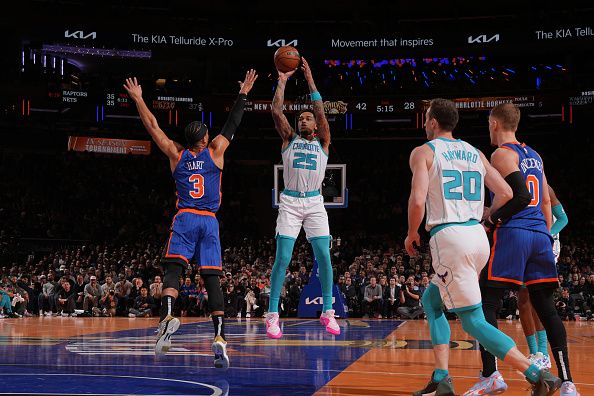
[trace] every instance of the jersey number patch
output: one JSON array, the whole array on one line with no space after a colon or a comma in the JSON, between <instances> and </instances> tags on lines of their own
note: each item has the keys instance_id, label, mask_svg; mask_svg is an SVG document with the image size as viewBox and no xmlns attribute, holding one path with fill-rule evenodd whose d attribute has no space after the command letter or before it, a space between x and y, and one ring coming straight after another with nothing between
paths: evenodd
<instances>
[{"instance_id":1,"label":"jersey number patch","mask_svg":"<svg viewBox=\"0 0 594 396\"><path fill-rule=\"evenodd\" d=\"M197 199L202 198L204 195L204 177L200 174L192 174L189 178L189 182L194 184L193 185L194 190L190 190L189 193L192 198Z\"/></svg>"},{"instance_id":2,"label":"jersey number patch","mask_svg":"<svg viewBox=\"0 0 594 396\"><path fill-rule=\"evenodd\" d=\"M309 154L298 152L294 153L295 158L293 162L293 169L304 169L313 171L317 169L317 163L315 154Z\"/></svg>"},{"instance_id":3,"label":"jersey number patch","mask_svg":"<svg viewBox=\"0 0 594 396\"><path fill-rule=\"evenodd\" d=\"M528 175L526 178L526 182L527 188L531 194L532 198L528 206L531 207L537 206L540 202L539 182L538 178L534 175Z\"/></svg>"},{"instance_id":4,"label":"jersey number patch","mask_svg":"<svg viewBox=\"0 0 594 396\"><path fill-rule=\"evenodd\" d=\"M447 178L452 178L452 180L448 181L443 184L444 194L445 199L450 200L461 200L463 199L469 201L481 201L482 185L482 177L479 171L472 171L444 170L442 175L444 179ZM463 193L455 191L451 191L463 185Z\"/></svg>"}]
</instances>

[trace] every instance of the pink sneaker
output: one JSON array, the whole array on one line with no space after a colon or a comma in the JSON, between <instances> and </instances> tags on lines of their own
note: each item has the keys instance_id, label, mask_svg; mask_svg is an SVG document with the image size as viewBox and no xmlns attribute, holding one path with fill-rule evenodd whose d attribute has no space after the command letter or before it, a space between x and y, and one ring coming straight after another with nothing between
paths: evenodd
<instances>
[{"instance_id":1,"label":"pink sneaker","mask_svg":"<svg viewBox=\"0 0 594 396\"><path fill-rule=\"evenodd\" d=\"M334 310L328 310L320 315L320 320L321 324L325 326L328 333L335 335L340 335L340 328L334 316L335 312Z\"/></svg>"},{"instance_id":2,"label":"pink sneaker","mask_svg":"<svg viewBox=\"0 0 594 396\"><path fill-rule=\"evenodd\" d=\"M275 312L267 314L265 319L266 325L266 334L269 338L274 339L278 339L282 337L282 332L279 325L279 317L278 313Z\"/></svg>"}]
</instances>

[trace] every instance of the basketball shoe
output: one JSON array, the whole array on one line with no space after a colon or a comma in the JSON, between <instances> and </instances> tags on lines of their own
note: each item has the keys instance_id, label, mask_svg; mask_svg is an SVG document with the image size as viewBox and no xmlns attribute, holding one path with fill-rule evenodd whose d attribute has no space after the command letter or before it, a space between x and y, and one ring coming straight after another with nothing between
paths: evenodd
<instances>
[{"instance_id":1,"label":"basketball shoe","mask_svg":"<svg viewBox=\"0 0 594 396\"><path fill-rule=\"evenodd\" d=\"M216 336L213 342L212 346L212 350L214 354L214 364L215 368L224 369L226 370L229 366L229 359L226 351L226 347L227 343L221 336Z\"/></svg>"},{"instance_id":2,"label":"basketball shoe","mask_svg":"<svg viewBox=\"0 0 594 396\"><path fill-rule=\"evenodd\" d=\"M279 325L279 316L277 312L275 312L266 314L265 320L266 324L266 333L268 337L274 339L278 339L282 337L282 332Z\"/></svg>"},{"instance_id":3,"label":"basketball shoe","mask_svg":"<svg viewBox=\"0 0 594 396\"><path fill-rule=\"evenodd\" d=\"M327 332L333 335L340 335L340 328L335 318L335 310L328 310L320 315L320 320L321 324L325 326Z\"/></svg>"},{"instance_id":4,"label":"basketball shoe","mask_svg":"<svg viewBox=\"0 0 594 396\"><path fill-rule=\"evenodd\" d=\"M172 316L168 315L159 324L158 330L157 341L155 347L155 354L158 355L166 354L169 350L171 346L171 338L172 334L176 332L180 325L180 320Z\"/></svg>"},{"instance_id":5,"label":"basketball shoe","mask_svg":"<svg viewBox=\"0 0 594 396\"><path fill-rule=\"evenodd\" d=\"M481 372L479 380L476 384L463 394L463 396L474 396L491 395L495 395L500 394L506 391L508 387L499 371L496 371L488 377L483 377Z\"/></svg>"}]
</instances>

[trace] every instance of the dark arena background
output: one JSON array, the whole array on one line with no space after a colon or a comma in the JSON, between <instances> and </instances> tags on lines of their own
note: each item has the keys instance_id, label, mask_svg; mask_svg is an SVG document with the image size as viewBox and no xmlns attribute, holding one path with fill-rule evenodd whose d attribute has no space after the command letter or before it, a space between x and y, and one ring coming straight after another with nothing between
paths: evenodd
<instances>
[{"instance_id":1,"label":"dark arena background","mask_svg":"<svg viewBox=\"0 0 594 396\"><path fill-rule=\"evenodd\" d=\"M453 99L461 118L453 133L490 156L489 110L500 103L514 103L522 111L517 136L540 153L549 179L570 220L560 235L559 289L555 294L556 307L566 326L573 380L581 395L594 395L593 341L594 269L593 131L594 97L594 5L590 1L492 2L268 2L104 1L100 2L36 0L13 3L0 15L0 296L0 395L409 395L426 384L434 366L429 326L418 300L388 303L391 277L401 289L412 275L412 286L421 295L433 274L428 234L422 226L420 254L411 258L404 249L411 178L410 151L428 140L423 127L431 98ZM244 117L225 156L219 212L226 334L230 366L226 371L213 368L212 324L204 282L193 264L183 269L182 288L173 310L182 323L166 356L154 356L163 272L160 263L176 210L175 185L166 159L143 126L134 103L123 87L126 77L136 77L142 86L144 100L169 138L184 144L184 126L197 119L209 128L211 139L221 131L246 71L253 67L259 76L247 100ZM274 166L281 164L281 141L270 114L277 78L272 54L284 45L294 46L309 63L333 134L328 163L346 165L327 174L321 191L328 206L335 305L342 334L332 336L320 324L321 294L312 251L303 231L297 239L281 295L280 321L284 336L277 340L267 338L265 324L276 245L275 230L277 216ZM478 342L464 332L454 313L447 313L452 331L449 373L460 396L477 381L481 364ZM499 327L529 354L518 312L518 293L506 290L498 313ZM301 70L286 82L285 113L293 127L299 111L311 109L310 92ZM510 396L531 394L523 374L500 362ZM81 293L72 315L55 304L65 281ZM372 276L383 289L382 305L368 305L363 297ZM105 294L89 302L84 288L93 275ZM147 287L150 310L134 311L142 287Z\"/></svg>"}]
</instances>

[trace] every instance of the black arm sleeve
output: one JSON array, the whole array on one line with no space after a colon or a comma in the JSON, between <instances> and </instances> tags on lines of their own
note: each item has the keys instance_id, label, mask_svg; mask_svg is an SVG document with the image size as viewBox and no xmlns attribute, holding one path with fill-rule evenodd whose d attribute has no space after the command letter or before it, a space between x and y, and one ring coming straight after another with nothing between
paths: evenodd
<instances>
[{"instance_id":1,"label":"black arm sleeve","mask_svg":"<svg viewBox=\"0 0 594 396\"><path fill-rule=\"evenodd\" d=\"M221 131L221 135L228 139L231 142L237 129L242 119L244 111L245 104L248 96L244 94L240 94L236 100L234 104L229 113L227 120L224 125Z\"/></svg>"},{"instance_id":2,"label":"black arm sleeve","mask_svg":"<svg viewBox=\"0 0 594 396\"><path fill-rule=\"evenodd\" d=\"M501 223L507 220L525 208L531 201L532 197L526 185L526 183L520 171L516 171L508 175L505 179L512 189L513 193L513 198L500 208L498 209L490 215L491 224L488 225Z\"/></svg>"}]
</instances>

